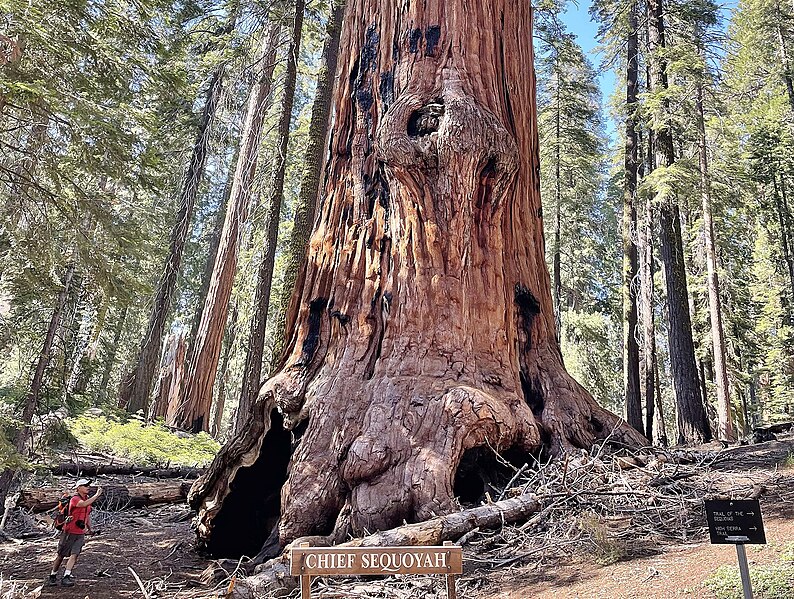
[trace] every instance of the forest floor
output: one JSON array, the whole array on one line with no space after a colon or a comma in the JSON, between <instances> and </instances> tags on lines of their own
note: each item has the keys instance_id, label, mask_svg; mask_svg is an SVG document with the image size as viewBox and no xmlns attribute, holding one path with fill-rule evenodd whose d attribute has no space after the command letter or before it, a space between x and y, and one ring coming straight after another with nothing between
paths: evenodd
<instances>
[{"instance_id":1,"label":"forest floor","mask_svg":"<svg viewBox=\"0 0 794 599\"><path fill-rule=\"evenodd\" d=\"M576 465L566 463L563 484L568 494L550 504L527 524L518 524L499 531L474 531L464 539L465 572L458 582L458 596L467 599L632 598L717 597L704 583L721 566L736 566L735 547L709 544L702 507L702 496L761 497L768 545L747 546L751 568L786 561L794 571L794 434L785 435L775 441L724 450L710 446L687 452L681 465L671 463L615 466L613 460L583 456ZM104 599L140 597L158 598L193 599L223 596L230 578L209 587L202 582L202 572L213 563L192 551L194 537L185 505L168 505L144 509L94 512L94 527L103 531L89 539L75 571L77 585L72 588L42 586L55 554L57 539L50 533L0 543L0 598L15 598ZM347 599L440 599L446 595L439 577L407 576L383 580L321 579L316 582L312 597ZM12 515L7 530L37 530L35 516L18 509ZM551 481L557 465L540 473ZM758 597L793 596L762 593ZM537 473L526 484L537 485ZM593 491L594 480L603 486Z\"/></svg>"}]
</instances>

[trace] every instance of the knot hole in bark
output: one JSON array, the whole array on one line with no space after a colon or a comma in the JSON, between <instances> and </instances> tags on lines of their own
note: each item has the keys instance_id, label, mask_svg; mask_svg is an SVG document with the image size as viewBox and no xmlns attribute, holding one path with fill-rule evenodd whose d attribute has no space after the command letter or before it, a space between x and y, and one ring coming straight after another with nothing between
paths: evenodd
<instances>
[{"instance_id":1,"label":"knot hole in bark","mask_svg":"<svg viewBox=\"0 0 794 599\"><path fill-rule=\"evenodd\" d=\"M438 132L445 110L443 99L438 98L414 111L410 116L407 125L407 132L409 137L416 138L430 135Z\"/></svg>"}]
</instances>

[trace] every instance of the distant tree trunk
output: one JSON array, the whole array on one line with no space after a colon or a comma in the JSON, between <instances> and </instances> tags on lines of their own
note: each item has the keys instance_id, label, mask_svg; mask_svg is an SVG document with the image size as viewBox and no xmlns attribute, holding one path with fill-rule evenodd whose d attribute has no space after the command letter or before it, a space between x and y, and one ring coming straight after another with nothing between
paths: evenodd
<instances>
[{"instance_id":1,"label":"distant tree trunk","mask_svg":"<svg viewBox=\"0 0 794 599\"><path fill-rule=\"evenodd\" d=\"M32 382L24 403L22 414L22 427L15 438L15 447L21 454L26 451L27 442L30 436L30 424L36 411L43 386L45 372L50 361L54 341L58 330L61 324L61 319L71 288L75 271L75 262L70 262L66 269L62 288L57 297L56 302L45 337L42 349L37 360Z\"/></svg>"},{"instance_id":2,"label":"distant tree trunk","mask_svg":"<svg viewBox=\"0 0 794 599\"><path fill-rule=\"evenodd\" d=\"M625 409L627 422L640 432L644 432L642 416L639 359L639 345L636 337L638 320L637 295L638 253L635 237L637 233L637 208L636 203L639 161L639 149L637 127L638 63L638 22L636 1L632 0L629 9L629 33L627 42L626 119L626 136L624 156L624 184L622 222L622 241L623 253L622 276L623 342L623 374Z\"/></svg>"},{"instance_id":3,"label":"distant tree trunk","mask_svg":"<svg viewBox=\"0 0 794 599\"><path fill-rule=\"evenodd\" d=\"M661 257L664 268L669 318L669 342L672 376L676 399L679 443L701 443L711 439L711 431L700 392L689 308L680 216L675 198L665 197L659 203L659 212ZM664 92L668 88L667 67L666 59L661 54L665 47L665 36L662 0L649 0L649 43L652 54L652 90ZM671 167L675 162L673 140L667 104L665 99L663 122L656 132L655 142L660 167Z\"/></svg>"},{"instance_id":4,"label":"distant tree trunk","mask_svg":"<svg viewBox=\"0 0 794 599\"><path fill-rule=\"evenodd\" d=\"M255 290L254 305L239 403L235 428L235 432L244 427L249 415L250 406L259 391L264 350L264 345L274 266L286 168L287 153L297 74L297 60L300 46L305 6L305 0L296 0L293 27L287 58L285 80L278 129L278 145L274 159L265 216L265 236L262 246Z\"/></svg>"},{"instance_id":5,"label":"distant tree trunk","mask_svg":"<svg viewBox=\"0 0 794 599\"><path fill-rule=\"evenodd\" d=\"M717 267L716 246L711 204L711 195L706 140L702 82L698 79L696 103L699 138L699 163L701 182L701 194L704 225L709 307L714 360L718 423L718 438L727 441L735 441L730 399L730 389L727 368L727 355L721 305L719 277Z\"/></svg>"},{"instance_id":6,"label":"distant tree trunk","mask_svg":"<svg viewBox=\"0 0 794 599\"><path fill-rule=\"evenodd\" d=\"M320 69L318 73L315 99L312 108L312 112L303 164L303 171L299 196L295 207L293 228L285 244L285 265L284 278L280 293L275 305L275 317L273 359L274 367L284 352L286 320L290 302L306 257L318 200L321 171L325 156L333 89L336 76L342 20L346 0L334 0L327 28Z\"/></svg>"},{"instance_id":7,"label":"distant tree trunk","mask_svg":"<svg viewBox=\"0 0 794 599\"><path fill-rule=\"evenodd\" d=\"M128 313L128 306L125 305L117 322L114 330L114 334L109 353L104 362L104 367L99 389L98 399L103 400L106 398L108 386L114 364L115 364L119 345Z\"/></svg>"},{"instance_id":8,"label":"distant tree trunk","mask_svg":"<svg viewBox=\"0 0 794 599\"><path fill-rule=\"evenodd\" d=\"M773 197L778 224L780 231L780 241L789 276L789 298L787 304L789 307L789 320L793 319L794 311L794 256L792 253L790 232L788 224L789 220L787 205L782 199L782 186L778 186L777 174L774 170L772 173ZM781 182L784 180L781 174Z\"/></svg>"},{"instance_id":9,"label":"distant tree trunk","mask_svg":"<svg viewBox=\"0 0 794 599\"><path fill-rule=\"evenodd\" d=\"M75 262L70 262L66 268L62 289L58 294L49 325L45 337L42 349L38 357L29 390L25 397L21 417L21 427L13 440L13 444L18 452L23 455L27 453L27 447L30 436L30 425L38 407L41 394L44 384L45 373L50 362L54 343L57 333L61 327L61 320L70 293L75 271ZM6 468L0 474L0 509L4 504L5 499L11 488L19 471Z\"/></svg>"},{"instance_id":10,"label":"distant tree trunk","mask_svg":"<svg viewBox=\"0 0 794 599\"><path fill-rule=\"evenodd\" d=\"M91 377L93 368L92 364L95 357L101 331L103 327L108 308L107 303L102 301L99 293L95 290L87 294L77 336L78 343L72 359L69 375L65 387L66 396L85 393Z\"/></svg>"},{"instance_id":11,"label":"distant tree trunk","mask_svg":"<svg viewBox=\"0 0 794 599\"><path fill-rule=\"evenodd\" d=\"M195 302L197 307L192 321L190 333L188 339L188 347L192 348L201 320L203 310L209 290L211 280L226 216L227 209L233 185L235 169L239 154L239 146L232 160L227 180L224 189L224 193L219 205L210 239L205 267L202 276L202 285Z\"/></svg>"},{"instance_id":12,"label":"distant tree trunk","mask_svg":"<svg viewBox=\"0 0 794 599\"><path fill-rule=\"evenodd\" d=\"M662 400L661 387L659 372L658 361L654 361L653 380L655 389L656 405L656 412L657 422L655 428L657 435L655 439L655 444L663 447L667 447L669 443L669 437L667 432L664 408Z\"/></svg>"},{"instance_id":13,"label":"distant tree trunk","mask_svg":"<svg viewBox=\"0 0 794 599\"><path fill-rule=\"evenodd\" d=\"M249 95L245 122L241 133L240 148L233 185L207 296L202 312L202 316L188 360L188 368L184 387L174 418L175 425L196 432L209 429L209 419L212 402L212 395L238 256L240 227L246 221L252 193L252 185L257 168L258 154L263 122L269 103L277 46L278 26L272 23L264 40L258 78Z\"/></svg>"},{"instance_id":14,"label":"distant tree trunk","mask_svg":"<svg viewBox=\"0 0 794 599\"><path fill-rule=\"evenodd\" d=\"M169 406L173 406L173 399L179 395L179 391L184 375L184 366L186 351L186 335L184 329L173 333L169 337L162 357L158 382L149 414L149 419L154 420L161 418L167 421Z\"/></svg>"},{"instance_id":15,"label":"distant tree trunk","mask_svg":"<svg viewBox=\"0 0 794 599\"><path fill-rule=\"evenodd\" d=\"M561 109L560 105L561 97L559 70L556 74L558 91L556 95L555 134L555 193L554 234L552 265L552 295L554 311L556 336L557 340L561 339L562 302L561 265L561 229L562 193L561 170ZM560 60L558 55L555 60Z\"/></svg>"},{"instance_id":16,"label":"distant tree trunk","mask_svg":"<svg viewBox=\"0 0 794 599\"><path fill-rule=\"evenodd\" d=\"M232 309L225 336L224 341L225 346L219 370L220 379L221 378L215 403L213 422L211 429L211 435L216 439L220 438L222 430L222 422L226 399L228 393L229 375L228 369L232 352L237 336L238 311L236 304Z\"/></svg>"},{"instance_id":17,"label":"distant tree trunk","mask_svg":"<svg viewBox=\"0 0 794 599\"><path fill-rule=\"evenodd\" d=\"M211 78L196 139L189 164L184 176L180 190L179 207L171 233L168 254L153 302L148 324L134 368L123 378L119 392L119 404L130 412L147 411L150 391L161 352L165 325L181 266L181 262L198 191L204 173L209 147L211 125L222 93L223 66L216 69Z\"/></svg>"},{"instance_id":18,"label":"distant tree trunk","mask_svg":"<svg viewBox=\"0 0 794 599\"><path fill-rule=\"evenodd\" d=\"M545 443L555 455L608 437L631 446L645 445L645 438L619 418L596 405L591 396L564 371L556 335L550 281L545 264L539 180L539 151L533 65L530 3L508 0L474 3L463 0L398 3L387 0L349 0L342 34L339 85L335 91L331 152L325 164L328 175L301 287L297 290L283 365L264 385L252 407L248 426L228 442L190 492L190 502L199 509L197 533L213 554L255 553L267 540L273 551L306 534L359 534L458 510L455 495L477 502L485 495L484 470L493 473L492 451L513 452L521 462ZM241 539L240 526L256 532Z\"/></svg>"},{"instance_id":19,"label":"distant tree trunk","mask_svg":"<svg viewBox=\"0 0 794 599\"><path fill-rule=\"evenodd\" d=\"M655 399L654 373L657 359L655 337L654 296L654 261L652 240L653 236L653 210L651 198L646 199L644 221L642 227L641 243L642 255L640 279L641 293L643 341L643 369L645 418L645 435L649 440L654 439L653 431L654 425Z\"/></svg>"},{"instance_id":20,"label":"distant tree trunk","mask_svg":"<svg viewBox=\"0 0 794 599\"><path fill-rule=\"evenodd\" d=\"M784 18L780 10L779 4L775 6L776 18L776 26L778 37L778 41L781 64L783 71L783 77L787 92L788 101L792 111L794 111L794 71L789 58L785 35L783 30ZM792 3L792 10L794 15L794 3Z\"/></svg>"}]
</instances>

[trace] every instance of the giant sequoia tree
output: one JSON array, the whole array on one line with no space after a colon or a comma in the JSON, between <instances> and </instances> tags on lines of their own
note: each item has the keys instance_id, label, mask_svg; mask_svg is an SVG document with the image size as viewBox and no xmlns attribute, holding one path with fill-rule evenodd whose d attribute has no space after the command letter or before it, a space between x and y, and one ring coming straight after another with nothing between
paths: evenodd
<instances>
[{"instance_id":1,"label":"giant sequoia tree","mask_svg":"<svg viewBox=\"0 0 794 599\"><path fill-rule=\"evenodd\" d=\"M609 436L632 446L644 443L643 437L614 415L597 406L588 393L565 372L557 343L542 231L530 3L505 0L476 3L460 0L395 3L389 0L350 0L345 17L334 100L334 117L317 219L305 269L290 305L284 355L272 378L265 382L249 413L249 424L221 450L206 475L193 486L190 502L200 509L198 533L213 554L255 553L273 530L268 543L273 549L305 534L354 534L418 520L457 509L456 495L474 500L484 491L477 463L496 451L521 455L547 447L556 454ZM240 539L241 526L252 534Z\"/></svg>"}]
</instances>

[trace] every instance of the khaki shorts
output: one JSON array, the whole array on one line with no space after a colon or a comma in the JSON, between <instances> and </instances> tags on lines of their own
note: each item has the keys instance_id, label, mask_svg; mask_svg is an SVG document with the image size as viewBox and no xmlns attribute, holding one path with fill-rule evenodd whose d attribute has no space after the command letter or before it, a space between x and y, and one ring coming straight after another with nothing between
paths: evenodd
<instances>
[{"instance_id":1,"label":"khaki shorts","mask_svg":"<svg viewBox=\"0 0 794 599\"><path fill-rule=\"evenodd\" d=\"M76 534L64 532L61 532L58 545L58 555L63 558L65 558L73 555L75 556L79 555L84 545L85 539L85 534Z\"/></svg>"}]
</instances>

